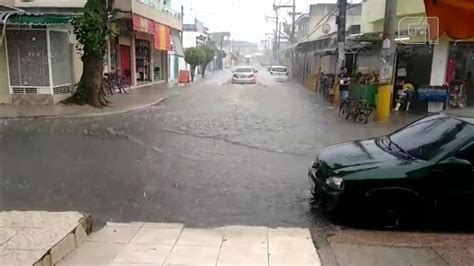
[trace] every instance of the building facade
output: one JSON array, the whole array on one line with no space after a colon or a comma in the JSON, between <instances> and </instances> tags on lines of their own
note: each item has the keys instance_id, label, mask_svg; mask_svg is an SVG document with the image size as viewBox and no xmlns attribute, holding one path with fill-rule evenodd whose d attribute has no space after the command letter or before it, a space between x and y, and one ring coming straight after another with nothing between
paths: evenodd
<instances>
[{"instance_id":1,"label":"building facade","mask_svg":"<svg viewBox=\"0 0 474 266\"><path fill-rule=\"evenodd\" d=\"M82 64L78 51L71 21L74 16L80 15L87 0L38 0L32 1L10 0L0 0L0 22L5 30L1 32L0 64L0 103L9 103L43 105L53 105L71 96L82 74ZM108 56L105 61L105 72L119 76L132 87L158 82L168 82L173 75L170 66L175 61L170 58L183 56L181 40L182 23L181 15L170 8L170 1L156 0L115 0L113 20L119 25L119 36L109 42Z\"/></svg>"}]
</instances>

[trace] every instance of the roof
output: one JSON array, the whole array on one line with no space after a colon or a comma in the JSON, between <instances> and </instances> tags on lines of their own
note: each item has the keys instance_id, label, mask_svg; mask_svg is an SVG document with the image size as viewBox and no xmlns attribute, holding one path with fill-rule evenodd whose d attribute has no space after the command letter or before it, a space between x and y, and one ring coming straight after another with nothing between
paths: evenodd
<instances>
[{"instance_id":1,"label":"roof","mask_svg":"<svg viewBox=\"0 0 474 266\"><path fill-rule=\"evenodd\" d=\"M62 25L69 24L73 18L73 16L67 15L58 15L38 14L15 14L10 16L6 24L21 25L46 26L49 25Z\"/></svg>"}]
</instances>

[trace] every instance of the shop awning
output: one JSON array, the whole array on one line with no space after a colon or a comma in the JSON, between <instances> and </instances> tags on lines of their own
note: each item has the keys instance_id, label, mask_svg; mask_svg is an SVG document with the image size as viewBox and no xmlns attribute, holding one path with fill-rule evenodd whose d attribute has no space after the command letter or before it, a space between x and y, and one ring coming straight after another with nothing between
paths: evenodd
<instances>
[{"instance_id":1,"label":"shop awning","mask_svg":"<svg viewBox=\"0 0 474 266\"><path fill-rule=\"evenodd\" d=\"M184 57L184 52L182 44L180 35L178 30L172 29L171 31L173 44L177 54Z\"/></svg>"},{"instance_id":2,"label":"shop awning","mask_svg":"<svg viewBox=\"0 0 474 266\"><path fill-rule=\"evenodd\" d=\"M8 18L7 24L18 25L28 25L37 26L60 25L65 25L70 23L73 17L66 15L65 16L61 15L36 14L14 14Z\"/></svg>"},{"instance_id":3,"label":"shop awning","mask_svg":"<svg viewBox=\"0 0 474 266\"><path fill-rule=\"evenodd\" d=\"M474 0L424 0L428 22L430 26L430 39L436 39L445 32L451 39L468 39L474 37L474 27L471 26L474 24Z\"/></svg>"},{"instance_id":4,"label":"shop awning","mask_svg":"<svg viewBox=\"0 0 474 266\"><path fill-rule=\"evenodd\" d=\"M171 35L169 27L158 23L154 23L154 43L155 49L169 51L170 49L171 44L170 35Z\"/></svg>"}]
</instances>

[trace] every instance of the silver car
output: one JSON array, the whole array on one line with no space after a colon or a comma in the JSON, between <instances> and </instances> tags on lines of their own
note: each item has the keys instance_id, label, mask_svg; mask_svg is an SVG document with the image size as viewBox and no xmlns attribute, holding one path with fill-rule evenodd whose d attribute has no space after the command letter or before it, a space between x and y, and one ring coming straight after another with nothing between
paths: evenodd
<instances>
[{"instance_id":1,"label":"silver car","mask_svg":"<svg viewBox=\"0 0 474 266\"><path fill-rule=\"evenodd\" d=\"M253 67L249 66L239 66L238 68L237 66L233 72L232 80L232 84L255 84L257 83L256 76L257 71Z\"/></svg>"},{"instance_id":2,"label":"silver car","mask_svg":"<svg viewBox=\"0 0 474 266\"><path fill-rule=\"evenodd\" d=\"M284 82L288 81L289 77L289 72L285 66L272 66L270 73L275 81L280 81Z\"/></svg>"}]
</instances>

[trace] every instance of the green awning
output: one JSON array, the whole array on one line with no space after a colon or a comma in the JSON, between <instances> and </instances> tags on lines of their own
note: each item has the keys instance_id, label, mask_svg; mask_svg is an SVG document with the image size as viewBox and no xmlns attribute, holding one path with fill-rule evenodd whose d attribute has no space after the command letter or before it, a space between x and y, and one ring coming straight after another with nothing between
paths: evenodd
<instances>
[{"instance_id":1,"label":"green awning","mask_svg":"<svg viewBox=\"0 0 474 266\"><path fill-rule=\"evenodd\" d=\"M46 26L49 25L65 25L70 23L73 17L67 15L61 16L63 15L51 15L43 14L39 15L31 14L16 14L9 17L7 24L20 25Z\"/></svg>"}]
</instances>

